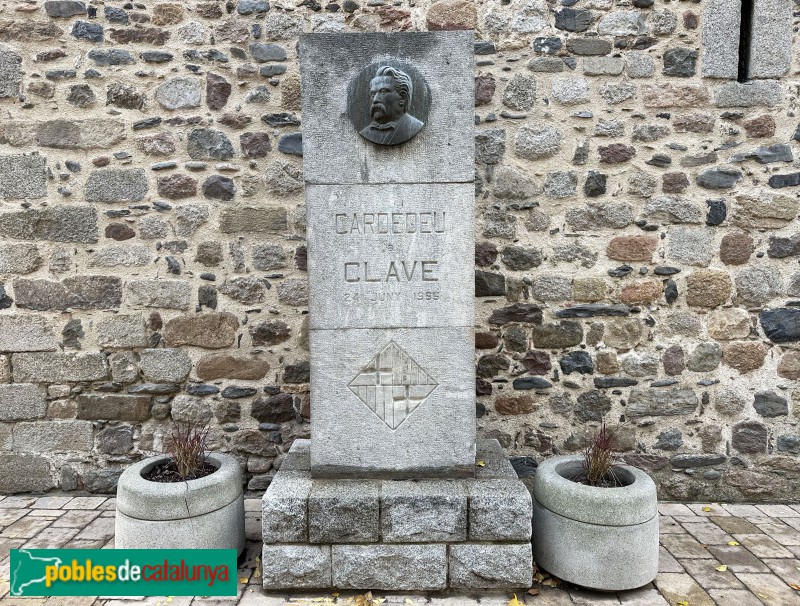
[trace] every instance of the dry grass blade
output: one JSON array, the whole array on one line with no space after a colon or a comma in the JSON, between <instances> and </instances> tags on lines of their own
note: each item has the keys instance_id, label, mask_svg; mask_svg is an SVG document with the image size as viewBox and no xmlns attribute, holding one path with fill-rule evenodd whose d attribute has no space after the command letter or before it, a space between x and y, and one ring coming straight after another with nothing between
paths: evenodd
<instances>
[{"instance_id":1,"label":"dry grass blade","mask_svg":"<svg viewBox=\"0 0 800 606\"><path fill-rule=\"evenodd\" d=\"M587 484L594 486L621 485L620 481L613 472L613 453L617 448L617 442L613 432L607 428L604 419L590 446L585 449L583 463Z\"/></svg>"},{"instance_id":2,"label":"dry grass blade","mask_svg":"<svg viewBox=\"0 0 800 606\"><path fill-rule=\"evenodd\" d=\"M198 476L206 462L207 439L209 430L208 426L197 424L187 424L183 426L176 424L172 434L172 443L169 450L169 454L173 459L180 475L185 480L192 479Z\"/></svg>"}]
</instances>

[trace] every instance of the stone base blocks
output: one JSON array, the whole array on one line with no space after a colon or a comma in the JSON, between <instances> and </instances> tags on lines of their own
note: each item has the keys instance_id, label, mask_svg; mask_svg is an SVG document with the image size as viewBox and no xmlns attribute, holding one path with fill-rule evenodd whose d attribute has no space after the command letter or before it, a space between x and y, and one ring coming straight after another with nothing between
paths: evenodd
<instances>
[{"instance_id":1,"label":"stone base blocks","mask_svg":"<svg viewBox=\"0 0 800 606\"><path fill-rule=\"evenodd\" d=\"M530 494L505 457L497 440L478 441L474 479L376 480L320 479L310 477L310 441L296 440L262 500L263 562L263 585L266 592L289 589L374 589L381 590L512 589L529 587L532 581L531 521L532 503Z\"/></svg>"}]
</instances>

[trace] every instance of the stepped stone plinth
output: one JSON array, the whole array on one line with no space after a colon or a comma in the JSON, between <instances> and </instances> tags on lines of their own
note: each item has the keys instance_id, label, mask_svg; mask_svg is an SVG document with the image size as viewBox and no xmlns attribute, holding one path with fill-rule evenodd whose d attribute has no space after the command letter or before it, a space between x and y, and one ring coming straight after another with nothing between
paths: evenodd
<instances>
[{"instance_id":1,"label":"stepped stone plinth","mask_svg":"<svg viewBox=\"0 0 800 606\"><path fill-rule=\"evenodd\" d=\"M296 440L262 501L263 538L262 579L265 590L318 589L441 590L448 589L495 589L526 588L532 583L531 528L532 503L530 493L516 474L496 440L478 441L475 478L465 479L382 480L314 479L311 474L309 440Z\"/></svg>"}]
</instances>

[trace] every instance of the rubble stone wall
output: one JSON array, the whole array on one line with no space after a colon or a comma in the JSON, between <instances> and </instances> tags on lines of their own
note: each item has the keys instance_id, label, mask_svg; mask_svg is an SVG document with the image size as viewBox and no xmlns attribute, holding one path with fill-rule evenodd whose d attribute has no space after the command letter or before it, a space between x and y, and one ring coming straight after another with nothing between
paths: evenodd
<instances>
[{"instance_id":1,"label":"rubble stone wall","mask_svg":"<svg viewBox=\"0 0 800 606\"><path fill-rule=\"evenodd\" d=\"M499 439L509 454L536 458L583 449L602 418L617 431L622 458L651 472L664 499L747 501L791 499L800 476L800 350L799 116L798 3L790 0L755 0L752 43L741 46L739 0L498 0L384 1L266 0L155 2L10 0L0 5L0 493L69 490L109 493L125 465L168 446L173 421L210 421L212 446L238 455L252 491L266 488L294 439L309 435L306 250L297 41L299 33L476 29L476 406L480 435Z\"/></svg>"}]
</instances>

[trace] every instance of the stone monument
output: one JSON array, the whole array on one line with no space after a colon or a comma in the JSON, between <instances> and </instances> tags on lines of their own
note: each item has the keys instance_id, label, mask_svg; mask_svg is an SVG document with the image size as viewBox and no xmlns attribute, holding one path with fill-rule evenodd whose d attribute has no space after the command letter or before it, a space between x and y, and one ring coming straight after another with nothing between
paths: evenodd
<instances>
[{"instance_id":1,"label":"stone monument","mask_svg":"<svg viewBox=\"0 0 800 606\"><path fill-rule=\"evenodd\" d=\"M312 34L301 37L303 147L308 221L311 375L311 441L296 440L263 499L263 582L265 590L305 588L436 590L448 588L517 588L531 585L531 498L494 441L476 441L474 347L474 231L473 37L471 32L385 34Z\"/></svg>"}]
</instances>

